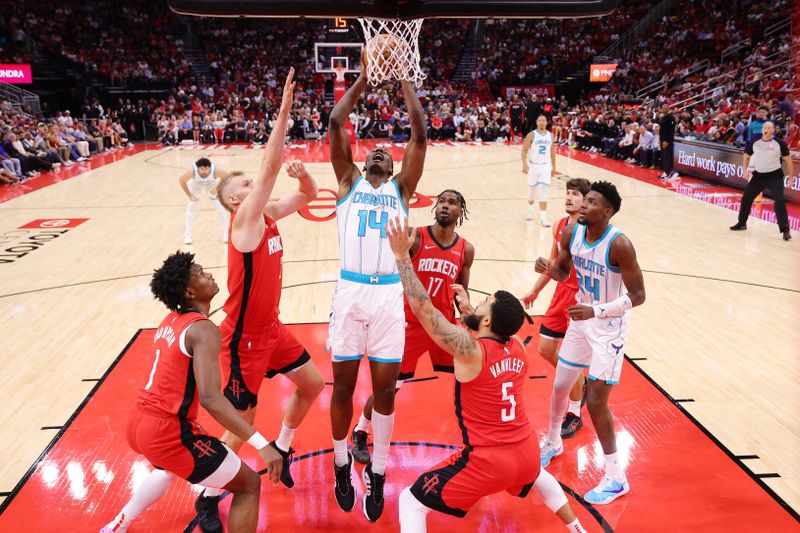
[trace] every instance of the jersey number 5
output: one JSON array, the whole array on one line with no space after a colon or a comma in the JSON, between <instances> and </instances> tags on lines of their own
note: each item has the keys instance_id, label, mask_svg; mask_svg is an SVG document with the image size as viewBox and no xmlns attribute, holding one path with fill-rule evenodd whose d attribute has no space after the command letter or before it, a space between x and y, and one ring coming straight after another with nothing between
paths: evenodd
<instances>
[{"instance_id":1,"label":"jersey number 5","mask_svg":"<svg viewBox=\"0 0 800 533\"><path fill-rule=\"evenodd\" d=\"M513 394L509 394L509 390L513 387L513 382L506 382L502 384L502 401L508 401L511 405L510 409L503 408L501 411L501 418L502 422L509 422L514 420L516 415L515 410L516 406L516 402Z\"/></svg>"},{"instance_id":2,"label":"jersey number 5","mask_svg":"<svg viewBox=\"0 0 800 533\"><path fill-rule=\"evenodd\" d=\"M387 238L387 235L384 230L384 226L388 225L389 217L388 212L381 212L381 217L379 222L377 218L378 211L373 211L362 210L358 211L359 221L358 237L366 237L367 222L370 228L380 230L380 238Z\"/></svg>"}]
</instances>

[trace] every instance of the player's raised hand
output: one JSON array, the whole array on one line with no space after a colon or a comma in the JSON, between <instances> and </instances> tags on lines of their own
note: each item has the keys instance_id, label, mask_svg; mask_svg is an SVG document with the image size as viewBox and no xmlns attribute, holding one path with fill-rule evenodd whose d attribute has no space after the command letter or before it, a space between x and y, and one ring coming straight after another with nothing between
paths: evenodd
<instances>
[{"instance_id":1,"label":"player's raised hand","mask_svg":"<svg viewBox=\"0 0 800 533\"><path fill-rule=\"evenodd\" d=\"M456 301L458 305L459 311L462 315L466 314L470 314L475 312L470 303L469 294L463 286L459 284L451 284L450 287L454 290L455 296Z\"/></svg>"},{"instance_id":2,"label":"player's raised hand","mask_svg":"<svg viewBox=\"0 0 800 533\"><path fill-rule=\"evenodd\" d=\"M265 465L267 466L268 476L273 485L277 485L280 480L283 464L283 458L273 447L268 445L258 450L258 453Z\"/></svg>"},{"instance_id":3,"label":"player's raised hand","mask_svg":"<svg viewBox=\"0 0 800 533\"><path fill-rule=\"evenodd\" d=\"M569 315L572 320L580 321L589 319L595 316L593 307L589 306L583 305L578 304L571 307L568 310Z\"/></svg>"},{"instance_id":4,"label":"player's raised hand","mask_svg":"<svg viewBox=\"0 0 800 533\"><path fill-rule=\"evenodd\" d=\"M282 96L281 108L285 108L293 103L294 97L294 89L296 84L293 80L295 71L293 67L290 67L285 83Z\"/></svg>"},{"instance_id":5,"label":"player's raised hand","mask_svg":"<svg viewBox=\"0 0 800 533\"><path fill-rule=\"evenodd\" d=\"M409 232L408 218L395 217L383 228L387 235L391 248L395 255L396 259L401 260L409 258L409 251L415 240L417 228Z\"/></svg>"},{"instance_id":6,"label":"player's raised hand","mask_svg":"<svg viewBox=\"0 0 800 533\"><path fill-rule=\"evenodd\" d=\"M535 263L535 271L540 274L544 273L549 274L550 269L551 265L551 261L543 257L539 257Z\"/></svg>"},{"instance_id":7,"label":"player's raised hand","mask_svg":"<svg viewBox=\"0 0 800 533\"><path fill-rule=\"evenodd\" d=\"M297 160L289 162L286 166L286 171L290 177L298 180L306 178L310 178L310 174L304 166L302 162Z\"/></svg>"}]
</instances>

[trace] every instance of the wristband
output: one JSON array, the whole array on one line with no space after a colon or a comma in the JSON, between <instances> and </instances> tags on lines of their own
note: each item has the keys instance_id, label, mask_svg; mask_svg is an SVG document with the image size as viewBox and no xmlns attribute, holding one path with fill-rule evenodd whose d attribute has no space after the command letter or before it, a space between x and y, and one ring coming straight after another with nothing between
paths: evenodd
<instances>
[{"instance_id":1,"label":"wristband","mask_svg":"<svg viewBox=\"0 0 800 533\"><path fill-rule=\"evenodd\" d=\"M595 318L617 318L623 316L625 312L632 308L632 303L628 295L626 294L608 303L593 306Z\"/></svg>"},{"instance_id":2,"label":"wristband","mask_svg":"<svg viewBox=\"0 0 800 533\"><path fill-rule=\"evenodd\" d=\"M247 440L247 443L254 447L256 450L260 450L268 445L268 441L257 431Z\"/></svg>"}]
</instances>

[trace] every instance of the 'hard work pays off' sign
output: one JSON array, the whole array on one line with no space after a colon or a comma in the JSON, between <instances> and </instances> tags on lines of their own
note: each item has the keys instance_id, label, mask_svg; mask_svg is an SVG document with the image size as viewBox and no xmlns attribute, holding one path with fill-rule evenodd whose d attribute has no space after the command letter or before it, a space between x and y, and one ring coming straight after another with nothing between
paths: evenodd
<instances>
[{"instance_id":1,"label":"'hard work pays off' sign","mask_svg":"<svg viewBox=\"0 0 800 533\"><path fill-rule=\"evenodd\" d=\"M32 81L31 65L27 64L0 64L0 83L30 84Z\"/></svg>"}]
</instances>

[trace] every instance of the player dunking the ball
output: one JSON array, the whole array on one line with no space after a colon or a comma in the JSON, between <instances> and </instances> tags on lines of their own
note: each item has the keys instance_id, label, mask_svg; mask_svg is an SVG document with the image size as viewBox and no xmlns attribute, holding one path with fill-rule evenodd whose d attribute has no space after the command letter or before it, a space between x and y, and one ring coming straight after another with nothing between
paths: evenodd
<instances>
[{"instance_id":1,"label":"player dunking the ball","mask_svg":"<svg viewBox=\"0 0 800 533\"><path fill-rule=\"evenodd\" d=\"M569 308L570 322L559 353L550 406L550 423L548 437L541 451L541 464L546 467L553 458L562 454L561 426L570 390L584 369L588 367L587 406L605 455L605 474L601 482L583 497L590 504L607 504L630 491L624 471L623 458L618 457L613 418L607 402L613 387L619 383L632 308L645 302L644 282L633 245L627 237L608 222L621 208L621 198L614 185L607 182L594 182L585 197L577 225L564 229L557 261L539 258L536 263L536 272L549 274L556 281L565 282L574 266L579 288L576 305Z\"/></svg>"},{"instance_id":2,"label":"player dunking the ball","mask_svg":"<svg viewBox=\"0 0 800 533\"><path fill-rule=\"evenodd\" d=\"M557 481L536 462L539 446L526 414L524 390L528 372L528 364L524 346L516 335L527 316L519 300L506 291L497 291L473 309L463 288L459 287L456 295L465 325L477 334L477 340L465 329L454 324L433 306L428 292L417 277L409 254L414 238L408 234L408 222L396 218L386 228L409 306L424 330L443 351L452 357L455 377L455 406L464 447L443 464L421 475L414 484L401 492L399 504L401 531L405 533L426 532L426 515L432 510L462 518L483 497L503 491L523 499L533 489L573 533L585 532Z\"/></svg>"},{"instance_id":3,"label":"player dunking the ball","mask_svg":"<svg viewBox=\"0 0 800 533\"><path fill-rule=\"evenodd\" d=\"M335 497L341 509L349 513L355 505L356 496L351 477L353 458L346 447L353 411L353 395L357 380L360 361L367 353L370 365L374 403L372 414L374 445L372 461L363 471L365 490L362 508L368 520L375 521L381 516L384 505L385 468L394 424L395 385L404 353L405 325L402 287L384 229L390 218L408 215L408 206L422 174L427 145L425 115L413 85L406 80L401 83L410 121L411 136L406 146L401 170L393 179L394 167L391 155L386 149L376 148L368 153L363 169L355 166L345 123L349 120L348 116L367 86L366 70L362 60L362 72L331 113L329 121L330 155L338 184L336 211L338 221L341 269L331 307L328 344L332 357L334 383L331 401L331 420L334 449Z\"/></svg>"},{"instance_id":4,"label":"player dunking the ball","mask_svg":"<svg viewBox=\"0 0 800 533\"><path fill-rule=\"evenodd\" d=\"M474 246L454 231L456 226L460 226L467 215L466 201L459 191L448 189L440 193L434 206L435 224L419 229L410 252L415 271L423 284L427 289L434 306L452 323L456 323L454 283L468 289L470 272L474 257ZM419 358L427 352L431 359L433 369L438 372L453 372L452 357L435 344L422 327L406 301L405 306L406 329L404 354L396 387L398 391L404 380L413 379ZM358 424L353 433L353 455L356 461L366 465L370 459L367 443L367 435L375 399L371 396L366 403Z\"/></svg>"},{"instance_id":5,"label":"player dunking the ball","mask_svg":"<svg viewBox=\"0 0 800 533\"><path fill-rule=\"evenodd\" d=\"M220 182L219 195L221 203L232 212L230 238L228 246L228 282L229 296L224 307L226 317L220 326L223 347L220 358L224 395L250 424L255 419L259 388L264 378L282 374L296 386L287 402L280 433L270 444L284 459L281 482L290 489L294 484L289 468L293 452L291 445L296 430L324 386L323 379L308 353L279 319L279 309L282 287L282 266L283 244L276 222L303 207L317 196L318 185L299 161L290 163L287 168L288 174L298 182L298 190L279 199L270 199L282 161L287 125L293 99L293 69L289 71L284 88L281 105L276 123L267 143L260 172L254 180L239 172L233 172ZM203 528L218 522L218 490L207 490L196 503ZM245 441L228 430L220 439L237 452Z\"/></svg>"},{"instance_id":6,"label":"player dunking the ball","mask_svg":"<svg viewBox=\"0 0 800 533\"><path fill-rule=\"evenodd\" d=\"M540 356L555 368L557 364L557 351L559 340L564 338L569 324L569 308L575 304L578 287L577 277L573 268L567 280L558 283L549 306L542 321L538 349ZM573 178L567 181L566 190L565 209L569 216L561 219L553 229L554 239L551 254L551 260L556 260L560 251L563 232L566 227L576 224L586 195L591 187L590 181L579 178ZM583 425L580 413L586 390L585 378L580 374L569 394L569 408L561 429L561 438L571 438ZM541 291L552 278L543 272L530 292L521 299L527 308L531 307Z\"/></svg>"},{"instance_id":7,"label":"player dunking the ball","mask_svg":"<svg viewBox=\"0 0 800 533\"><path fill-rule=\"evenodd\" d=\"M146 458L155 468L136 489L131 499L114 519L101 529L101 533L125 533L133 520L163 495L176 476L208 488L224 488L234 494L227 523L229 532L256 532L260 487L259 476L229 448L215 437L207 435L197 423L198 408L201 404L222 426L253 445L268 468L270 478L275 484L280 479L283 459L221 394L218 360L221 345L219 329L208 318L211 301L219 289L211 274L204 272L202 266L193 262L194 254L178 252L168 257L153 276L150 285L152 294L171 310L157 329L153 344L153 365L147 383L141 391L127 424L127 439L132 449Z\"/></svg>"}]
</instances>

